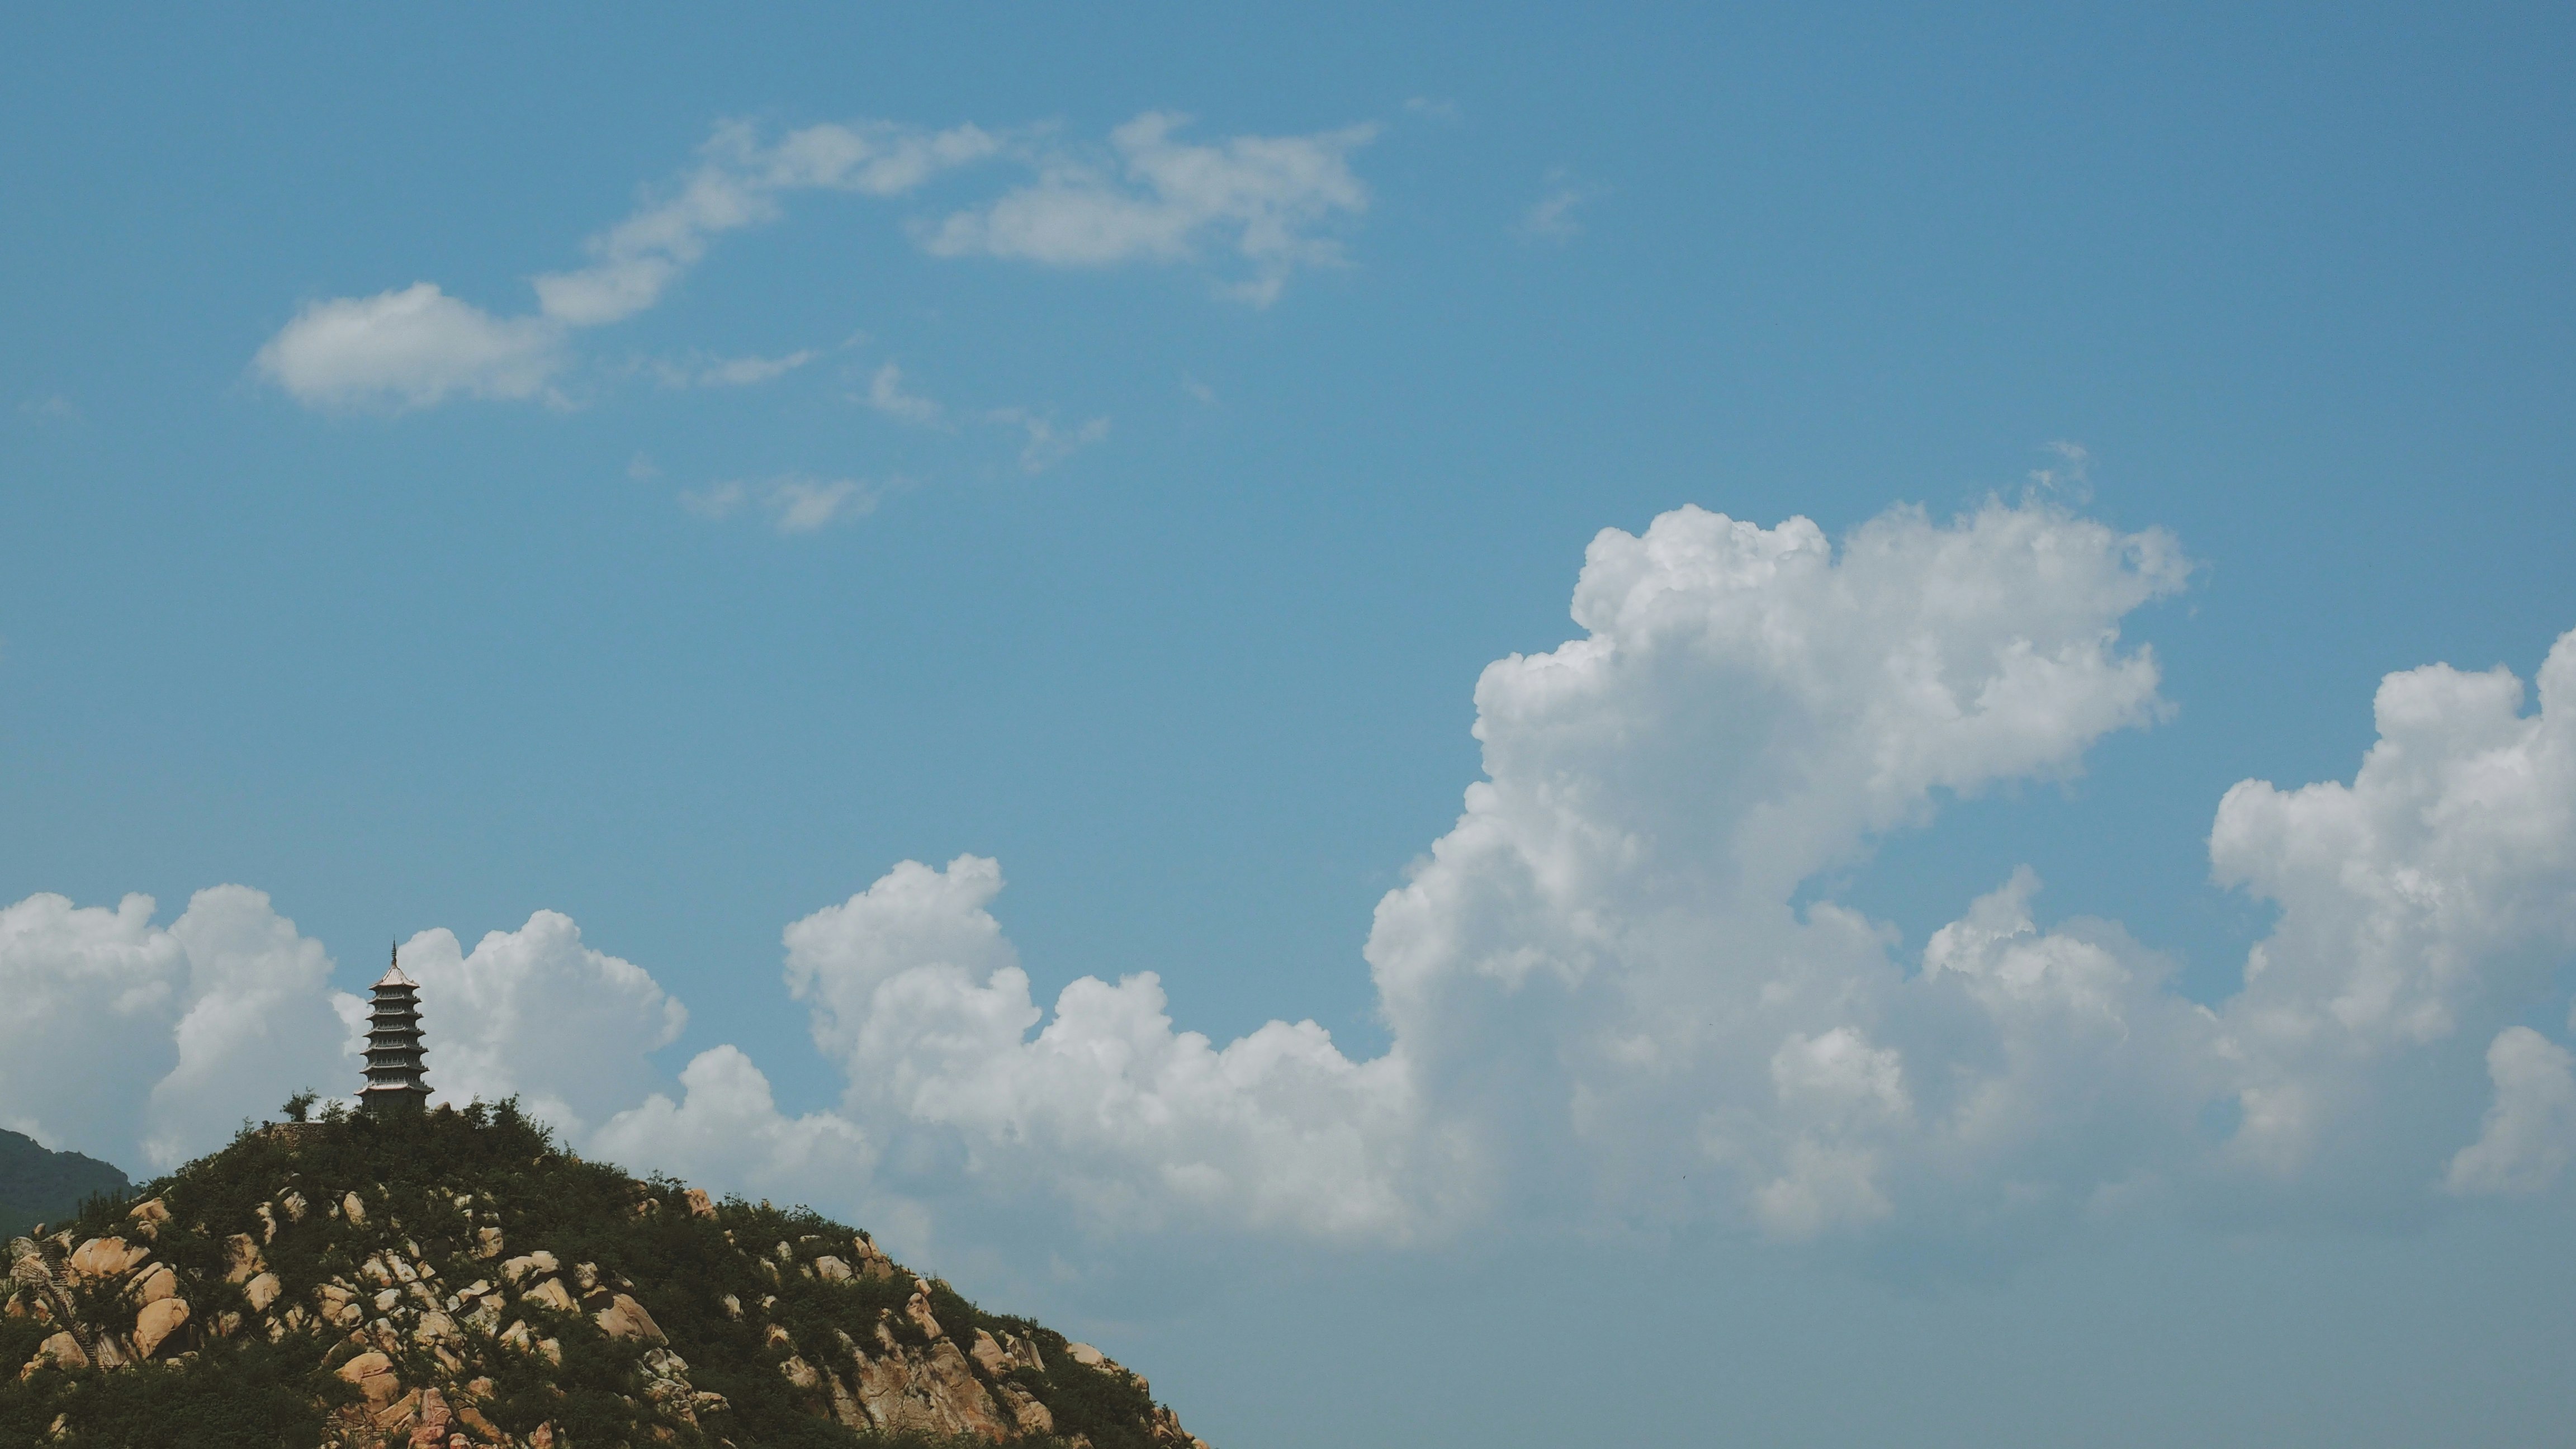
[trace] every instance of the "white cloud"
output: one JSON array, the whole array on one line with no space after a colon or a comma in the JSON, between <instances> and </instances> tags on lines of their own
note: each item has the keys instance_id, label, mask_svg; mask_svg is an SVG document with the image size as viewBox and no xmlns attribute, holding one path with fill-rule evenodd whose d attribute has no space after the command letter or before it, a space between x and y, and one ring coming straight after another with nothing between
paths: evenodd
<instances>
[{"instance_id":1,"label":"white cloud","mask_svg":"<svg viewBox=\"0 0 2576 1449\"><path fill-rule=\"evenodd\" d=\"M2245 1064L2236 1152L2247 1164L2278 1175L2298 1171L2320 1153L2366 1153L2389 1139L2372 1126L2394 1107L2379 1091L2386 1062L2455 1042L2466 1027L2478 1041L2542 989L2576 940L2576 633L2559 639L2539 673L2541 712L2523 716L2524 683L2502 668L2471 674L2440 664L2386 676L2374 704L2379 737L2351 783L2325 782L2286 792L2256 779L2233 786L2221 801L2209 841L2214 878L2279 906L2277 926L2248 956L2244 991L2225 1006L2230 1051Z\"/></svg>"},{"instance_id":2,"label":"white cloud","mask_svg":"<svg viewBox=\"0 0 2576 1449\"><path fill-rule=\"evenodd\" d=\"M1069 431L1059 431L1050 418L1021 408L1004 408L987 414L988 421L1022 432L1025 440L1018 457L1022 470L1034 474L1060 463L1081 449L1107 440L1111 421L1105 417L1094 418Z\"/></svg>"},{"instance_id":3,"label":"white cloud","mask_svg":"<svg viewBox=\"0 0 2576 1449\"><path fill-rule=\"evenodd\" d=\"M426 1065L435 1100L457 1104L520 1095L532 1112L575 1136L634 1102L660 1080L647 1056L676 1040L687 1019L686 1008L666 994L645 969L587 946L576 923L560 913L538 910L517 932L488 932L469 955L444 927L421 932L400 948L402 969L419 982L424 1020L438 1024Z\"/></svg>"},{"instance_id":4,"label":"white cloud","mask_svg":"<svg viewBox=\"0 0 2576 1449\"><path fill-rule=\"evenodd\" d=\"M756 484L740 480L719 483L701 491L683 491L678 497L684 509L709 520L723 520L747 506L755 506L767 516L774 530L783 535L811 533L834 524L868 516L882 503L886 489L851 479L826 479L791 473Z\"/></svg>"},{"instance_id":5,"label":"white cloud","mask_svg":"<svg viewBox=\"0 0 2576 1449\"><path fill-rule=\"evenodd\" d=\"M1153 971L1075 980L1044 1007L992 910L1003 881L993 860L911 863L785 929L786 982L847 1085L837 1111L784 1115L757 1066L729 1046L700 1053L671 1091L649 1064L683 1018L641 969L584 947L569 920L543 913L464 957L442 931L405 948L431 999L433 1082L449 1093L522 1091L600 1151L877 1211L935 1199L1070 1204L1098 1231L1228 1228L1395 1242L1475 1230L1720 1223L1781 1238L1945 1237L2016 1252L2072 1218L2160 1200L2277 1209L2548 1189L2576 1149L2576 1070L2565 1048L2518 1024L2576 943L2576 632L2550 651L2532 715L2513 676L2433 666L2387 676L2376 700L2380 736L2349 783L2237 785L2220 803L2209 843L2215 878L2280 907L2237 995L2211 1009L2173 989L2174 964L2107 921L2037 919L2038 875L2022 868L1901 960L1897 934L1823 890L1892 832L1926 825L1946 798L2076 773L2093 741L2162 716L2157 660L2120 633L2132 611L2181 587L2189 568L2167 535L2119 532L2041 497L1940 522L1900 508L1834 543L1803 518L1769 529L1688 507L1592 541L1572 601L1580 638L1488 666L1475 691L1484 768L1455 824L1378 907L1365 949L1391 1047L1360 1061L1311 1021L1273 1022L1223 1045L1176 1025ZM0 913L0 985L21 1008L0 1023L0 1113L51 1130L138 1114L174 1144L233 1108L247 1084L296 1085L254 1042L242 992L311 1013L316 952L251 893L226 887L161 933L139 897L112 913L39 896ZM103 1044L119 1070L55 1080L56 1043ZM707 506L787 513L796 500L737 483Z\"/></svg>"},{"instance_id":6,"label":"white cloud","mask_svg":"<svg viewBox=\"0 0 2576 1449\"><path fill-rule=\"evenodd\" d=\"M1095 1221L1137 1229L1178 1217L1252 1226L1291 1225L1331 1236L1402 1233L1413 1209L1398 1193L1396 1171L1413 1138L1410 1091L1400 1062L1350 1063L1315 1023L1274 1023L1219 1050L1199 1033L1173 1031L1158 980L1149 972L1110 985L1088 977L1065 989L1044 1029L1014 952L985 908L1002 885L996 863L967 855L938 870L907 861L863 892L786 929L790 990L813 1005L815 1042L849 1074L848 1116L952 1131L963 1148L965 1171L991 1192L1050 1190L1068 1195Z\"/></svg>"},{"instance_id":7,"label":"white cloud","mask_svg":"<svg viewBox=\"0 0 2576 1449\"><path fill-rule=\"evenodd\" d=\"M1368 125L1298 137L1235 137L1207 146L1171 140L1180 118L1150 112L1114 130L1102 156L1006 140L971 123L940 131L882 121L812 125L769 140L748 122L717 125L691 170L585 244L588 265L534 276L535 312L502 317L446 293L434 283L308 304L259 350L255 368L297 400L313 407L427 407L457 395L508 400L558 396L551 385L573 365L568 343L576 331L620 322L656 305L725 233L776 221L788 193L825 189L887 199L907 194L943 172L1006 155L1036 166L1038 180L916 233L933 253L1011 256L1057 264L1101 264L1128 259L1183 260L1211 242L1229 246L1250 269L1232 292L1267 306L1294 268L1340 261L1331 225L1365 210L1367 195L1345 158L1375 132ZM812 359L807 351L779 359L741 358L664 376L717 387L761 382Z\"/></svg>"},{"instance_id":8,"label":"white cloud","mask_svg":"<svg viewBox=\"0 0 2576 1449\"><path fill-rule=\"evenodd\" d=\"M291 1091L354 1081L325 992L330 965L319 944L302 938L261 893L234 885L199 891L169 928L154 926L152 898L129 894L116 909L81 908L59 895L39 894L0 911L0 1122L53 1146L81 1149L132 1168L166 1168L219 1144L242 1116L273 1111Z\"/></svg>"},{"instance_id":9,"label":"white cloud","mask_svg":"<svg viewBox=\"0 0 2576 1449\"><path fill-rule=\"evenodd\" d=\"M875 410L906 421L927 426L938 426L945 420L945 408L934 400L907 392L902 385L902 371L896 363L886 362L872 375L866 401Z\"/></svg>"},{"instance_id":10,"label":"white cloud","mask_svg":"<svg viewBox=\"0 0 2576 1449\"><path fill-rule=\"evenodd\" d=\"M2527 1027L2515 1026L2498 1034L2487 1049L2486 1064L2496 1093L2478 1140L2453 1157L2445 1177L2446 1189L2459 1194L2531 1194L2553 1185L2562 1176L2576 1145L2576 1056Z\"/></svg>"},{"instance_id":11,"label":"white cloud","mask_svg":"<svg viewBox=\"0 0 2576 1449\"><path fill-rule=\"evenodd\" d=\"M1287 137L1238 136L1207 146L1172 139L1188 118L1151 111L1113 130L1106 155L1062 150L1043 156L1037 180L981 207L957 212L922 233L923 244L937 256L990 255L1064 266L1100 266L1132 261L1177 262L1196 259L1209 244L1229 247L1252 274L1227 290L1261 307L1275 300L1294 268L1338 264L1343 254L1331 227L1366 210L1369 193L1348 165L1348 154L1375 137L1373 124Z\"/></svg>"},{"instance_id":12,"label":"white cloud","mask_svg":"<svg viewBox=\"0 0 2576 1449\"><path fill-rule=\"evenodd\" d=\"M425 281L365 298L343 298L309 303L256 354L257 368L298 400L319 408L368 404L422 408L456 394L513 400L537 396L564 365L561 327L543 318L497 318Z\"/></svg>"},{"instance_id":13,"label":"white cloud","mask_svg":"<svg viewBox=\"0 0 2576 1449\"><path fill-rule=\"evenodd\" d=\"M705 387L734 387L755 385L773 380L803 366L822 355L817 349L802 349L791 353L772 358L753 356L711 359L691 367L678 368L666 376L674 382Z\"/></svg>"},{"instance_id":14,"label":"white cloud","mask_svg":"<svg viewBox=\"0 0 2576 1449\"><path fill-rule=\"evenodd\" d=\"M616 322L653 305L684 271L701 259L713 236L777 218L779 193L809 189L841 190L882 197L912 189L939 171L990 156L999 147L995 138L970 125L938 133L882 122L807 127L768 145L748 122L726 122L701 149L702 164L667 195L587 242L593 261L589 267L535 278L542 314L573 327Z\"/></svg>"},{"instance_id":15,"label":"white cloud","mask_svg":"<svg viewBox=\"0 0 2576 1449\"><path fill-rule=\"evenodd\" d=\"M1576 213L1604 194L1603 188L1577 181L1565 168L1553 168L1545 176L1545 194L1524 213L1517 228L1522 236L1533 240L1563 243L1580 236L1583 230Z\"/></svg>"},{"instance_id":16,"label":"white cloud","mask_svg":"<svg viewBox=\"0 0 2576 1449\"><path fill-rule=\"evenodd\" d=\"M1456 124L1462 117L1461 109L1454 101L1442 98L1412 97L1404 102L1404 109L1409 113L1418 115L1446 124Z\"/></svg>"},{"instance_id":17,"label":"white cloud","mask_svg":"<svg viewBox=\"0 0 2576 1449\"><path fill-rule=\"evenodd\" d=\"M364 298L337 298L309 304L258 352L256 367L300 402L317 407L365 406L428 407L454 394L511 400L539 396L570 365L565 345L572 331L621 321L654 305L722 233L775 220L783 192L821 188L888 197L917 185L939 171L994 154L997 139L971 126L936 132L879 122L807 127L768 143L746 123L726 122L701 146L699 165L668 192L587 242L590 266L533 278L538 310L530 316L497 317L426 282ZM773 360L744 359L712 369L699 381L721 385L763 380Z\"/></svg>"}]
</instances>

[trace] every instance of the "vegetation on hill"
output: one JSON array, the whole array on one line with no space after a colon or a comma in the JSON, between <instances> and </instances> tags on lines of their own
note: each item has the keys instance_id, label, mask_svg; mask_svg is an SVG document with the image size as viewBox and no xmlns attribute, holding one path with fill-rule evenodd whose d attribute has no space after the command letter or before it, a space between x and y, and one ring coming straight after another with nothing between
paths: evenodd
<instances>
[{"instance_id":1,"label":"vegetation on hill","mask_svg":"<svg viewBox=\"0 0 2576 1449\"><path fill-rule=\"evenodd\" d=\"M862 1233L807 1211L709 1197L668 1179L641 1180L559 1150L543 1128L506 1103L384 1120L340 1116L246 1131L226 1149L133 1193L98 1197L46 1239L12 1241L6 1304L0 1307L0 1449L21 1445L366 1446L826 1446L1008 1442L1113 1449L1188 1449L1196 1444L1138 1375L1028 1320L986 1312L942 1283L903 1271Z\"/></svg>"},{"instance_id":2,"label":"vegetation on hill","mask_svg":"<svg viewBox=\"0 0 2576 1449\"><path fill-rule=\"evenodd\" d=\"M27 1232L41 1222L67 1217L83 1199L95 1194L123 1194L131 1188L126 1174L108 1163L73 1152L48 1150L29 1136L0 1129L0 1239Z\"/></svg>"}]
</instances>

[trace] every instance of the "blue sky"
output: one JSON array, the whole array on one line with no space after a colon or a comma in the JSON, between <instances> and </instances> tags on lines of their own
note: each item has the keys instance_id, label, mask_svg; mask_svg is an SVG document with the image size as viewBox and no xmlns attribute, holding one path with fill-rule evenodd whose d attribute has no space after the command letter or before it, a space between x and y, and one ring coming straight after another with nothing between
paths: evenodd
<instances>
[{"instance_id":1,"label":"blue sky","mask_svg":"<svg viewBox=\"0 0 2576 1449\"><path fill-rule=\"evenodd\" d=\"M2533 680L2576 613L2571 570L2570 25L2546 7L1502 12L772 8L757 15L92 11L11 17L0 58L0 628L0 977L23 1002L0 1120L146 1171L344 1066L330 992L362 990L395 937L449 998L449 1085L546 1097L594 1150L872 1219L988 1301L1086 1323L1219 1444L1515 1442L1737 1422L1749 1442L2051 1442L2090 1412L2099 1442L2521 1441L2565 1414L2565 1325L2529 1295L2562 1279L2576 840ZM1277 1046L1289 1077L1065 1079L1032 1047L925 1057L957 1012L1012 1012L1011 970L1042 1011L1068 986L1154 972L1174 1029ZM2119 979L2122 1057L2055 1062L2074 1029L1934 1000L1944 939L1964 981ZM1862 687L1930 640L2003 673L2016 639L2059 651L2031 694L1958 692L1986 735ZM1683 625L1605 592L1615 574L1682 598L1796 540L1730 538L1684 505L1774 530L1801 516L1845 552ZM1995 1099L2094 1106L1986 1153L1940 1093L2000 1060ZM1653 1022L1760 1000L1765 979L1805 1005L1743 1037L1651 1041ZM1561 696L1518 665L1592 633L1640 664ZM1091 1087L1210 1134L1085 1136ZM746 1101L751 1071L771 1095L760 1157L685 1112ZM1541 1368L1619 1387L1613 1408L1518 1399ZM40 1088L106 1044L143 1068L81 1095ZM2329 797L2228 793L2342 782L2378 834L2341 832ZM2343 1048L2244 1045L2289 1020L2355 1034ZM1602 1333L1478 1341L1511 1312ZM1282 1365L1350 1384L1331 1404L1281 1390ZM1562 1310L1506 1308L1537 1259ZM217 1007L311 1027L288 1051ZM2293 1099L2315 1139L2261 1138Z\"/></svg>"}]
</instances>

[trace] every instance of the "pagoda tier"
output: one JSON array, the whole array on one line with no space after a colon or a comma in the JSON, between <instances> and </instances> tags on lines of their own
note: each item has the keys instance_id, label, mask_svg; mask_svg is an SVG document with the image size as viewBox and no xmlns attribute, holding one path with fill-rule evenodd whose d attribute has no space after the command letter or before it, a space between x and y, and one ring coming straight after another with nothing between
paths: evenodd
<instances>
[{"instance_id":1,"label":"pagoda tier","mask_svg":"<svg viewBox=\"0 0 2576 1449\"><path fill-rule=\"evenodd\" d=\"M359 1095L362 1108L372 1113L421 1110L430 1093L423 1080L423 1054L417 984L401 971L397 960L373 987L364 1073L367 1082Z\"/></svg>"}]
</instances>

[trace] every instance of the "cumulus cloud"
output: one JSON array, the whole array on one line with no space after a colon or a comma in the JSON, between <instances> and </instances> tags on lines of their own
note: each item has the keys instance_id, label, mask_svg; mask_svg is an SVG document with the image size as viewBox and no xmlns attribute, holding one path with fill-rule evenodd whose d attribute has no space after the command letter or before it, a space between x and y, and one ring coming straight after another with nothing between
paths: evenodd
<instances>
[{"instance_id":1,"label":"cumulus cloud","mask_svg":"<svg viewBox=\"0 0 2576 1449\"><path fill-rule=\"evenodd\" d=\"M1372 140L1377 127L1365 124L1300 136L1242 136L1207 145L1174 139L1189 118L1151 111L1113 130L1105 153L1062 148L1045 154L1036 180L985 205L954 213L921 233L924 245L937 256L977 255L1017 258L1058 266L1101 266L1134 261L1175 262L1196 259L1211 245L1232 250L1251 273L1227 290L1259 307L1274 302L1297 267L1339 264L1344 254L1331 228L1366 211L1369 193L1348 165L1348 154Z\"/></svg>"},{"instance_id":2,"label":"cumulus cloud","mask_svg":"<svg viewBox=\"0 0 2576 1449\"><path fill-rule=\"evenodd\" d=\"M1400 1062L1351 1063L1314 1022L1273 1023L1220 1049L1199 1033L1174 1031L1157 976L1143 972L1111 985L1087 977L1064 990L1044 1027L1015 954L986 908L1003 883L994 861L965 855L939 870L908 861L862 892L786 929L789 989L812 1006L815 1043L848 1073L847 1115L943 1132L958 1146L965 1173L994 1192L1045 1190L1066 1194L1098 1221L1141 1227L1180 1216L1254 1226L1287 1225L1330 1235L1401 1233L1411 1212L1398 1191L1399 1166L1412 1136L1410 1087Z\"/></svg>"},{"instance_id":3,"label":"cumulus cloud","mask_svg":"<svg viewBox=\"0 0 2576 1449\"><path fill-rule=\"evenodd\" d=\"M2523 715L2524 683L2502 668L2472 674L2439 664L2387 676L2373 705L2379 736L2351 783L2323 782L2287 791L2249 779L2222 798L2209 842L2214 878L2279 906L2278 925L2248 956L2243 992L2226 1006L2230 1051L2245 1063L2236 1153L2251 1167L2278 1175L2297 1172L2319 1156L2366 1156L2389 1142L2388 1119L2411 1108L2387 1094L2390 1062L2485 1035L2543 990L2576 939L2576 634L2557 641L2539 673L2541 711Z\"/></svg>"},{"instance_id":4,"label":"cumulus cloud","mask_svg":"<svg viewBox=\"0 0 2576 1449\"><path fill-rule=\"evenodd\" d=\"M2070 778L2097 740L2163 717L2158 661L2122 625L2190 573L2173 539L2087 520L2042 494L1942 521L1899 508L1834 541L1803 518L1767 528L1689 507L1593 540L1572 597L1579 638L1489 665L1475 690L1483 768L1455 824L1379 904L1364 948L1390 1047L1355 1059L1313 1021L1276 1021L1223 1044L1175 1022L1153 970L1076 980L1043 1004L994 911L1004 878L990 858L909 863L785 928L785 983L847 1085L835 1110L789 1116L747 1055L714 1047L666 1084L649 1062L685 1017L641 968L594 950L550 912L465 952L443 931L404 947L434 1015L432 1082L448 1095L522 1093L596 1152L925 1223L924 1202L1065 1203L1101 1231L1252 1230L1396 1243L1478 1230L1716 1223L1791 1241L1932 1237L2020 1252L2056 1225L2153 1201L2275 1209L2549 1191L2576 1150L2576 1068L2566 1047L2521 1023L2576 944L2576 633L2550 650L2533 713L2511 673L2432 666L2389 675L2377 693L2378 738L2349 782L2236 785L2219 803L2208 846L2215 881L2279 907L2235 994L2205 1005L2174 989L2175 962L2108 920L2042 920L2039 873L2019 868L1908 954L1896 933L1825 890L1891 833L1928 826L1943 802L2014 781ZM234 999L266 991L277 1015L314 1006L319 955L253 893L225 887L161 932L140 897L111 912L38 896L0 913L0 986L28 1006L1 1022L0 1111L56 1134L132 1112L178 1144L251 1090L295 1085ZM15 1066L41 1037L159 1055L151 1073L67 1084Z\"/></svg>"},{"instance_id":5,"label":"cumulus cloud","mask_svg":"<svg viewBox=\"0 0 2576 1449\"><path fill-rule=\"evenodd\" d=\"M2576 1056L2528 1027L2515 1026L2497 1034L2485 1053L2495 1095L2479 1138L2452 1158L2445 1176L2445 1187L2457 1194L2531 1194L2556 1184L2576 1147Z\"/></svg>"},{"instance_id":6,"label":"cumulus cloud","mask_svg":"<svg viewBox=\"0 0 2576 1449\"><path fill-rule=\"evenodd\" d=\"M587 946L576 923L560 913L540 910L515 932L489 931L468 954L453 933L442 927L417 934L398 951L401 965L419 984L424 1016L439 1023L428 1075L437 1100L458 1104L518 1095L533 1113L576 1136L636 1101L661 1081L648 1054L678 1039L688 1014L642 967ZM364 1034L364 1006L355 996L342 998L356 1038Z\"/></svg>"},{"instance_id":7,"label":"cumulus cloud","mask_svg":"<svg viewBox=\"0 0 2576 1449\"><path fill-rule=\"evenodd\" d=\"M326 988L330 964L319 944L301 937L258 890L225 885L198 892L171 926L156 926L152 898L129 894L115 909L79 907L63 896L41 893L0 909L0 1120L50 1145L87 1151L132 1168L166 1168L217 1144L242 1115L271 1109L299 1087L327 1085L348 1073Z\"/></svg>"}]
</instances>

